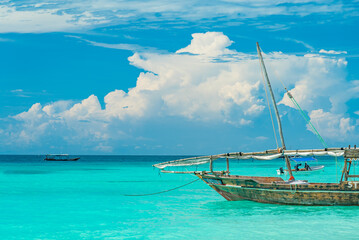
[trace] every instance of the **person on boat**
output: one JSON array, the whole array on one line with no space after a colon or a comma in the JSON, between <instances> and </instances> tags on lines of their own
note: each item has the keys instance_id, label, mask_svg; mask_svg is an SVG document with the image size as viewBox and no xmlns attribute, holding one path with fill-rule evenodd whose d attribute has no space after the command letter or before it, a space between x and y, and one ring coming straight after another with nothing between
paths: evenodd
<instances>
[{"instance_id":1,"label":"person on boat","mask_svg":"<svg viewBox=\"0 0 359 240\"><path fill-rule=\"evenodd\" d=\"M305 170L310 171L312 170L310 166L306 163L305 162L305 167L304 165Z\"/></svg>"},{"instance_id":2,"label":"person on boat","mask_svg":"<svg viewBox=\"0 0 359 240\"><path fill-rule=\"evenodd\" d=\"M303 165L301 164L296 164L294 168L296 170L294 171L299 171L299 166Z\"/></svg>"}]
</instances>

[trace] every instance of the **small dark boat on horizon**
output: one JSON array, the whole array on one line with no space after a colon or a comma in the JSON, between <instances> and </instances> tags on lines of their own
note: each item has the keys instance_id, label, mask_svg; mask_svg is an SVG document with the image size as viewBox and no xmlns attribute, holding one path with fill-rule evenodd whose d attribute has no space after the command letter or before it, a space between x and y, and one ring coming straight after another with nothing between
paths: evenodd
<instances>
[{"instance_id":1,"label":"small dark boat on horizon","mask_svg":"<svg viewBox=\"0 0 359 240\"><path fill-rule=\"evenodd\" d=\"M71 157L67 154L47 154L44 160L47 161L76 161L80 159L80 157L70 158Z\"/></svg>"}]
</instances>

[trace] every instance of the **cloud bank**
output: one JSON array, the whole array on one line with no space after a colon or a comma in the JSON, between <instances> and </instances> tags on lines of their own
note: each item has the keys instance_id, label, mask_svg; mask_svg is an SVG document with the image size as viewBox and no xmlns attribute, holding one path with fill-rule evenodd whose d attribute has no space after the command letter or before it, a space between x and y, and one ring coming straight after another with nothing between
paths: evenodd
<instances>
[{"instance_id":1,"label":"cloud bank","mask_svg":"<svg viewBox=\"0 0 359 240\"><path fill-rule=\"evenodd\" d=\"M92 95L78 103L70 101L61 101L45 104L35 103L29 110L9 118L12 122L0 131L0 136L5 145L39 144L47 140L51 142L54 138L73 144L87 144L94 149L111 152L113 148L112 141L140 137L132 135L130 126L135 127L144 122L158 122L173 118L181 119L185 121L203 123L217 123L239 127L255 126L257 119L269 117L264 109L266 105L257 56L238 52L229 48L233 42L221 32L208 32L206 33L195 33L190 44L174 53L143 52L134 54L128 58L130 64L143 70L137 78L136 86L126 91L118 89L107 94L104 99L104 107L102 107L98 98ZM359 91L358 82L348 83L346 79L346 59L329 57L318 53L301 56L289 55L279 52L263 54L277 99L282 99L280 103L291 108L294 108L286 95L279 79L285 82L304 110L308 112L309 116L324 138L334 139L338 141L350 138L357 132L358 124L356 119L347 114L346 102L357 95Z\"/></svg>"}]
</instances>

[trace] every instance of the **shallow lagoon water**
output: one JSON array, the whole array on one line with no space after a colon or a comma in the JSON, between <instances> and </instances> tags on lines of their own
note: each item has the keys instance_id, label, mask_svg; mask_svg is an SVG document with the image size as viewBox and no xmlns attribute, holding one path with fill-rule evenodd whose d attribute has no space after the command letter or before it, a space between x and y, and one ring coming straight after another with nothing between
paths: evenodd
<instances>
[{"instance_id":1,"label":"shallow lagoon water","mask_svg":"<svg viewBox=\"0 0 359 240\"><path fill-rule=\"evenodd\" d=\"M0 239L7 239L289 239L359 239L359 207L327 207L287 206L271 204L264 204L247 201L229 202L201 181L170 192L156 195L138 197L122 196L126 194L143 194L161 191L185 184L196 179L193 175L161 174L151 166L155 163L179 158L182 156L82 156L78 162L43 162L43 156L0 156ZM231 168L233 173L262 176L277 176L275 170L284 164L282 160L268 161L246 161L233 161ZM297 179L305 179L315 182L335 181L339 176L336 170L341 166L331 159L321 158L318 163L327 166L323 172L310 175L297 175ZM215 163L215 170L225 168L225 162Z\"/></svg>"}]
</instances>

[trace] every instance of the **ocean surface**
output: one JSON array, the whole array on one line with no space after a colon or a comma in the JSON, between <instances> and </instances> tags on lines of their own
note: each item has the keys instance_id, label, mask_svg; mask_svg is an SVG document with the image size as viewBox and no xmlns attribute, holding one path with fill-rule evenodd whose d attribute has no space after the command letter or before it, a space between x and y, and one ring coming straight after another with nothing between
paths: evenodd
<instances>
[{"instance_id":1,"label":"ocean surface","mask_svg":"<svg viewBox=\"0 0 359 240\"><path fill-rule=\"evenodd\" d=\"M184 187L165 193L147 196L123 196L130 194L148 194L162 191L186 184L196 179L194 175L174 174L159 174L158 170L151 167L154 163L181 158L183 156L81 156L81 160L74 162L48 162L43 160L44 156L4 156L0 157L0 239L181 239L327 239L359 239L359 207L289 206L256 203L249 201L229 202L200 180ZM277 176L276 169L284 165L283 160L265 161L246 160L242 161L234 160L231 164L232 172L244 175L267 176ZM343 159L339 157L338 162L328 158L320 158L318 163L326 166L323 172L307 175L297 175L297 179L308 180L312 182L336 182L340 175L340 169ZM214 165L216 171L226 167L224 161Z\"/></svg>"}]
</instances>

